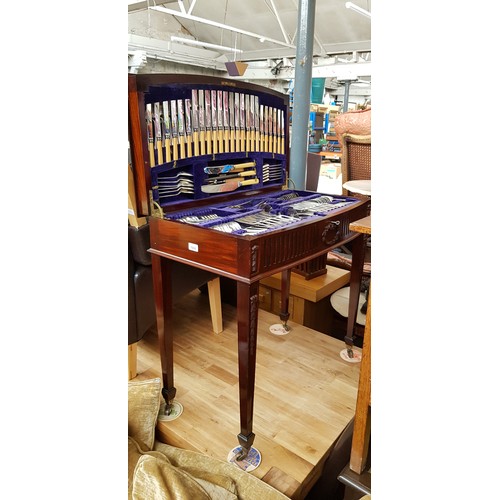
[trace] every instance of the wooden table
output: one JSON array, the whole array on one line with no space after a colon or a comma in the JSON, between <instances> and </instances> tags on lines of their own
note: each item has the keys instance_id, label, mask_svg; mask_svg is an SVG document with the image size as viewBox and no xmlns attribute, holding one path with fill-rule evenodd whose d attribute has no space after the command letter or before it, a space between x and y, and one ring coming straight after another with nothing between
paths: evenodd
<instances>
[{"instance_id":1,"label":"wooden table","mask_svg":"<svg viewBox=\"0 0 500 500\"><path fill-rule=\"evenodd\" d=\"M353 438L350 461L350 469L358 474L362 473L366 467L371 431L371 295L369 291L365 330L363 338L363 347L358 391L353 433ZM371 215L350 224L350 229L359 233L371 235Z\"/></svg>"}]
</instances>

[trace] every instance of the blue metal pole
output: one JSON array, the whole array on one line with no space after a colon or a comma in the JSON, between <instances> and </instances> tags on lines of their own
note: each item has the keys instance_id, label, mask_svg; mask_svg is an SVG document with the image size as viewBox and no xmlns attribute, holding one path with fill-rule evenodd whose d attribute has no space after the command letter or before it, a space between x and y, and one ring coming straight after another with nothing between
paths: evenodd
<instances>
[{"instance_id":1,"label":"blue metal pole","mask_svg":"<svg viewBox=\"0 0 500 500\"><path fill-rule=\"evenodd\" d=\"M294 88L290 160L290 177L291 183L289 187L301 190L305 189L306 179L306 166L308 143L308 130L311 92L315 10L316 0L299 0L298 16Z\"/></svg>"}]
</instances>

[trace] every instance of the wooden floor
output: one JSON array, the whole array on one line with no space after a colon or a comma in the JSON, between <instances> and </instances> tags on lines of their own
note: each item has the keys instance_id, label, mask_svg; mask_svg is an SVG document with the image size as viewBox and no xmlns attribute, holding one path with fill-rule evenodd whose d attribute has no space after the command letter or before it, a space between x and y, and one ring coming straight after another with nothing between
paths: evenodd
<instances>
[{"instance_id":1,"label":"wooden floor","mask_svg":"<svg viewBox=\"0 0 500 500\"><path fill-rule=\"evenodd\" d=\"M345 344L336 339L291 322L291 332L284 336L275 336L269 332L269 326L280 322L278 317L260 309L258 325L256 378L253 431L256 436L253 446L262 453L262 464L251 473L267 482L295 500L303 498L318 478L330 448L354 415L360 364L347 363L339 355ZM174 373L174 384L177 390L176 400L184 406L183 414L176 420L158 423L158 438L172 445L201 452L226 461L229 451L238 445L239 413L236 308L223 303L224 332L216 336L212 331L207 295L195 291L175 304ZM155 332L149 332L138 344L137 381L162 376Z\"/></svg>"}]
</instances>

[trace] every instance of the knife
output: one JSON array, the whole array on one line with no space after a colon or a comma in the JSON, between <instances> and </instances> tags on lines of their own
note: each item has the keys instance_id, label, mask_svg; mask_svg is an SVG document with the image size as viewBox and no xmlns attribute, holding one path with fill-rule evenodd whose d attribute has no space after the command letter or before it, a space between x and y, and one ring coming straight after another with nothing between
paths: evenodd
<instances>
[{"instance_id":1,"label":"knife","mask_svg":"<svg viewBox=\"0 0 500 500\"><path fill-rule=\"evenodd\" d=\"M185 111L186 133L187 155L188 158L192 157L192 137L191 114L191 99L185 99Z\"/></svg>"},{"instance_id":2,"label":"knife","mask_svg":"<svg viewBox=\"0 0 500 500\"><path fill-rule=\"evenodd\" d=\"M240 119L241 141L241 151L246 151L246 145L245 124L245 98L244 94L240 94Z\"/></svg>"},{"instance_id":3,"label":"knife","mask_svg":"<svg viewBox=\"0 0 500 500\"><path fill-rule=\"evenodd\" d=\"M176 161L178 160L178 129L176 105L176 100L170 100L171 108L171 134L172 138L173 156L173 160Z\"/></svg>"},{"instance_id":4,"label":"knife","mask_svg":"<svg viewBox=\"0 0 500 500\"><path fill-rule=\"evenodd\" d=\"M178 107L177 111L178 115L178 130L180 150L180 158L182 159L186 158L185 145L185 132L184 111L183 102L181 98L177 100Z\"/></svg>"},{"instance_id":5,"label":"knife","mask_svg":"<svg viewBox=\"0 0 500 500\"><path fill-rule=\"evenodd\" d=\"M224 181L224 180L238 178L243 178L256 175L256 170L244 170L244 171L232 173L232 174L219 175L214 177L210 177L206 179L206 183L209 184L220 183Z\"/></svg>"},{"instance_id":6,"label":"knife","mask_svg":"<svg viewBox=\"0 0 500 500\"><path fill-rule=\"evenodd\" d=\"M215 174L224 173L243 170L248 167L255 167L257 162L253 161L239 164L231 164L220 166L210 166L204 167L204 172L210 174Z\"/></svg>"},{"instance_id":7,"label":"knife","mask_svg":"<svg viewBox=\"0 0 500 500\"><path fill-rule=\"evenodd\" d=\"M250 118L250 112L249 95L245 93L245 110L246 118L245 116L246 136L246 151L251 151L251 138L250 125L251 127Z\"/></svg>"},{"instance_id":8,"label":"knife","mask_svg":"<svg viewBox=\"0 0 500 500\"><path fill-rule=\"evenodd\" d=\"M250 141L251 151L255 151L256 150L255 143L256 138L255 127L255 105L254 96L250 94L249 98L250 104Z\"/></svg>"},{"instance_id":9,"label":"knife","mask_svg":"<svg viewBox=\"0 0 500 500\"><path fill-rule=\"evenodd\" d=\"M171 128L169 114L169 110L168 101L163 101L162 108L163 106L163 121L164 139L165 147L166 163L171 162L171 152L170 148L171 136Z\"/></svg>"},{"instance_id":10,"label":"knife","mask_svg":"<svg viewBox=\"0 0 500 500\"><path fill-rule=\"evenodd\" d=\"M273 108L273 153L277 153L278 151L278 145L277 140L278 142L278 131L276 121L276 108Z\"/></svg>"},{"instance_id":11,"label":"knife","mask_svg":"<svg viewBox=\"0 0 500 500\"><path fill-rule=\"evenodd\" d=\"M264 130L264 107L261 103L260 108L260 124L259 122L260 130L260 151L265 151Z\"/></svg>"},{"instance_id":12,"label":"knife","mask_svg":"<svg viewBox=\"0 0 500 500\"><path fill-rule=\"evenodd\" d=\"M158 164L163 164L162 141L161 125L160 116L160 103L155 101L154 106L154 118L155 140L156 138L155 144L155 148L157 151Z\"/></svg>"},{"instance_id":13,"label":"knife","mask_svg":"<svg viewBox=\"0 0 500 500\"><path fill-rule=\"evenodd\" d=\"M199 99L198 104L198 117L200 133L200 154L205 155L205 121L204 98L204 90L197 90Z\"/></svg>"},{"instance_id":14,"label":"knife","mask_svg":"<svg viewBox=\"0 0 500 500\"><path fill-rule=\"evenodd\" d=\"M235 152L235 128L234 105L234 93L230 91L229 96L229 116L230 138L230 152Z\"/></svg>"},{"instance_id":15,"label":"knife","mask_svg":"<svg viewBox=\"0 0 500 500\"><path fill-rule=\"evenodd\" d=\"M154 143L153 125L152 118L152 108L151 104L147 104L146 107L147 134L150 163L150 168L155 166Z\"/></svg>"},{"instance_id":16,"label":"knife","mask_svg":"<svg viewBox=\"0 0 500 500\"><path fill-rule=\"evenodd\" d=\"M205 119L206 123L207 145L207 154L212 154L212 131L211 108L211 97L210 90L205 90Z\"/></svg>"},{"instance_id":17,"label":"knife","mask_svg":"<svg viewBox=\"0 0 500 500\"><path fill-rule=\"evenodd\" d=\"M260 151L260 135L259 114L259 109L260 111L259 102L259 98L255 94L254 99L254 105L255 111L254 118L255 140L255 151Z\"/></svg>"},{"instance_id":18,"label":"knife","mask_svg":"<svg viewBox=\"0 0 500 500\"><path fill-rule=\"evenodd\" d=\"M192 91L192 115L193 133L194 155L198 157L200 153L199 150L199 120L198 97L198 92L195 88Z\"/></svg>"},{"instance_id":19,"label":"knife","mask_svg":"<svg viewBox=\"0 0 500 500\"><path fill-rule=\"evenodd\" d=\"M269 136L268 138L269 130L268 109L268 108L267 104L264 108L264 141L265 145L264 147L266 152L269 152Z\"/></svg>"},{"instance_id":20,"label":"knife","mask_svg":"<svg viewBox=\"0 0 500 500\"><path fill-rule=\"evenodd\" d=\"M217 110L217 91L213 90L211 92L211 106L212 128L212 145L213 153L216 154L218 153L218 147L217 143L218 133Z\"/></svg>"},{"instance_id":21,"label":"knife","mask_svg":"<svg viewBox=\"0 0 500 500\"><path fill-rule=\"evenodd\" d=\"M224 137L224 152L230 152L229 139L230 135L229 134L229 96L228 91L222 91L223 105L223 115Z\"/></svg>"},{"instance_id":22,"label":"knife","mask_svg":"<svg viewBox=\"0 0 500 500\"><path fill-rule=\"evenodd\" d=\"M240 127L240 106L239 102L240 94L238 93L234 93L234 101L235 123L235 150L236 152L240 152L240 144L241 140Z\"/></svg>"},{"instance_id":23,"label":"knife","mask_svg":"<svg viewBox=\"0 0 500 500\"><path fill-rule=\"evenodd\" d=\"M241 181L237 179L231 179L221 184L212 184L202 185L201 188L202 192L207 193L217 193L233 191L237 189L242 186L257 184L259 183L259 178L255 178Z\"/></svg>"},{"instance_id":24,"label":"knife","mask_svg":"<svg viewBox=\"0 0 500 500\"><path fill-rule=\"evenodd\" d=\"M218 139L218 152L223 154L224 150L224 135L223 112L223 91L217 91L217 115L218 135L217 133Z\"/></svg>"},{"instance_id":25,"label":"knife","mask_svg":"<svg viewBox=\"0 0 500 500\"><path fill-rule=\"evenodd\" d=\"M279 113L280 118L281 116L280 125L280 146L279 151L281 154L285 154L285 133L284 114L284 110L280 110Z\"/></svg>"}]
</instances>

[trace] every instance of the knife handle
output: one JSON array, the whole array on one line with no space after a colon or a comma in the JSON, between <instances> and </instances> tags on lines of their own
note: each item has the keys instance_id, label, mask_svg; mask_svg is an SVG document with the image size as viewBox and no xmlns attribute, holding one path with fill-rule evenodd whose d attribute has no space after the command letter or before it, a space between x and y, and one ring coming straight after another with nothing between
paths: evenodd
<instances>
[{"instance_id":1,"label":"knife handle","mask_svg":"<svg viewBox=\"0 0 500 500\"><path fill-rule=\"evenodd\" d=\"M225 130L224 131L224 140L225 152L230 152L229 137L229 129Z\"/></svg>"},{"instance_id":2,"label":"knife handle","mask_svg":"<svg viewBox=\"0 0 500 500\"><path fill-rule=\"evenodd\" d=\"M240 131L238 128L235 132L235 152L240 152L240 148L241 138Z\"/></svg>"},{"instance_id":3,"label":"knife handle","mask_svg":"<svg viewBox=\"0 0 500 500\"><path fill-rule=\"evenodd\" d=\"M241 151L244 152L247 150L246 147L246 133L244 129L242 129L241 132Z\"/></svg>"},{"instance_id":4,"label":"knife handle","mask_svg":"<svg viewBox=\"0 0 500 500\"><path fill-rule=\"evenodd\" d=\"M182 159L186 158L185 145L185 137L182 135L180 135L179 138L180 154L180 158Z\"/></svg>"},{"instance_id":5,"label":"knife handle","mask_svg":"<svg viewBox=\"0 0 500 500\"><path fill-rule=\"evenodd\" d=\"M207 128L206 133L206 138L207 154L212 154L212 143L211 134L211 130Z\"/></svg>"},{"instance_id":6,"label":"knife handle","mask_svg":"<svg viewBox=\"0 0 500 500\"><path fill-rule=\"evenodd\" d=\"M207 178L207 181L214 181L221 180L238 178L242 178L256 175L256 171L254 170L249 170L245 171L233 173L232 173L210 177Z\"/></svg>"},{"instance_id":7,"label":"knife handle","mask_svg":"<svg viewBox=\"0 0 500 500\"><path fill-rule=\"evenodd\" d=\"M218 145L219 153L223 153L224 151L224 133L222 129L219 129L218 132Z\"/></svg>"},{"instance_id":8,"label":"knife handle","mask_svg":"<svg viewBox=\"0 0 500 500\"><path fill-rule=\"evenodd\" d=\"M217 133L217 129L212 129L212 150L213 154L217 154L218 152Z\"/></svg>"},{"instance_id":9,"label":"knife handle","mask_svg":"<svg viewBox=\"0 0 500 500\"><path fill-rule=\"evenodd\" d=\"M235 133L234 129L230 129L230 139L229 137L230 145L230 152L235 152Z\"/></svg>"},{"instance_id":10,"label":"knife handle","mask_svg":"<svg viewBox=\"0 0 500 500\"><path fill-rule=\"evenodd\" d=\"M154 167L155 165L154 145L152 138L150 141L149 139L148 145L150 161L150 167Z\"/></svg>"},{"instance_id":11,"label":"knife handle","mask_svg":"<svg viewBox=\"0 0 500 500\"><path fill-rule=\"evenodd\" d=\"M171 149L170 139L165 139L165 153L166 161L167 163L171 162Z\"/></svg>"},{"instance_id":12,"label":"knife handle","mask_svg":"<svg viewBox=\"0 0 500 500\"><path fill-rule=\"evenodd\" d=\"M186 137L186 141L187 157L190 158L193 156L192 151L192 137L191 135L187 135Z\"/></svg>"},{"instance_id":13,"label":"knife handle","mask_svg":"<svg viewBox=\"0 0 500 500\"><path fill-rule=\"evenodd\" d=\"M175 136L172 140L173 152L173 160L176 161L178 160L178 138L176 137Z\"/></svg>"},{"instance_id":14,"label":"knife handle","mask_svg":"<svg viewBox=\"0 0 500 500\"><path fill-rule=\"evenodd\" d=\"M260 147L260 134L259 130L256 130L255 133L255 151L259 152L261 150Z\"/></svg>"},{"instance_id":15,"label":"knife handle","mask_svg":"<svg viewBox=\"0 0 500 500\"><path fill-rule=\"evenodd\" d=\"M205 131L203 130L201 131L200 132L200 153L201 155L205 155L206 154L205 145Z\"/></svg>"},{"instance_id":16,"label":"knife handle","mask_svg":"<svg viewBox=\"0 0 500 500\"><path fill-rule=\"evenodd\" d=\"M164 163L163 158L162 148L162 144L161 140L159 140L156 142L156 146L158 157L158 164L162 164Z\"/></svg>"},{"instance_id":17,"label":"knife handle","mask_svg":"<svg viewBox=\"0 0 500 500\"><path fill-rule=\"evenodd\" d=\"M197 131L193 131L193 136L194 152L194 156L199 156L199 134Z\"/></svg>"},{"instance_id":18,"label":"knife handle","mask_svg":"<svg viewBox=\"0 0 500 500\"><path fill-rule=\"evenodd\" d=\"M251 151L255 151L256 150L255 143L256 137L255 130L252 129L250 133L251 141L250 139L251 147Z\"/></svg>"},{"instance_id":19,"label":"knife handle","mask_svg":"<svg viewBox=\"0 0 500 500\"><path fill-rule=\"evenodd\" d=\"M266 151L265 146L265 137L263 133L260 136L260 151L264 152Z\"/></svg>"},{"instance_id":20,"label":"knife handle","mask_svg":"<svg viewBox=\"0 0 500 500\"><path fill-rule=\"evenodd\" d=\"M250 179L239 182L239 186L250 185L257 184L260 182L258 178L253 178L255 179Z\"/></svg>"}]
</instances>

